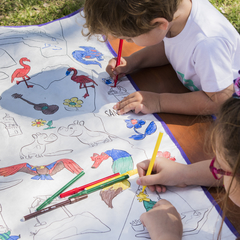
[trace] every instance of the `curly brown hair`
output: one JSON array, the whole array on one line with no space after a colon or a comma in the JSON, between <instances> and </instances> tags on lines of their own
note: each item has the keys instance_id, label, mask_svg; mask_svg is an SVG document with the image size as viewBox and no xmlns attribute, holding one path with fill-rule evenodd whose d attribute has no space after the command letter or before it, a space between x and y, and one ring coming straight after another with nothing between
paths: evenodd
<instances>
[{"instance_id":1,"label":"curly brown hair","mask_svg":"<svg viewBox=\"0 0 240 240\"><path fill-rule=\"evenodd\" d=\"M182 0L86 0L84 6L84 13L83 17L86 19L86 23L84 25L88 32L82 31L83 35L89 38L93 35L100 34L107 36L111 35L115 37L135 37L148 32L158 26L151 24L151 21L156 18L164 18L170 22L173 20L174 13L177 11L179 4Z\"/></svg>"}]
</instances>

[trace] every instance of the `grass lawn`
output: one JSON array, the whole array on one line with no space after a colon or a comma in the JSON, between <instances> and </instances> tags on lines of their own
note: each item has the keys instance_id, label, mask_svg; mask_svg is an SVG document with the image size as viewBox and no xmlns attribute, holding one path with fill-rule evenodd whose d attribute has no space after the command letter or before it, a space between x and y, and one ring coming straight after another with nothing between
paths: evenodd
<instances>
[{"instance_id":1,"label":"grass lawn","mask_svg":"<svg viewBox=\"0 0 240 240\"><path fill-rule=\"evenodd\" d=\"M8 26L31 25L36 25L52 21L53 20L58 19L71 13L79 9L83 6L84 0L1 0L0 9L0 26ZM237 30L240 34L240 0L209 0L218 10L224 14Z\"/></svg>"}]
</instances>

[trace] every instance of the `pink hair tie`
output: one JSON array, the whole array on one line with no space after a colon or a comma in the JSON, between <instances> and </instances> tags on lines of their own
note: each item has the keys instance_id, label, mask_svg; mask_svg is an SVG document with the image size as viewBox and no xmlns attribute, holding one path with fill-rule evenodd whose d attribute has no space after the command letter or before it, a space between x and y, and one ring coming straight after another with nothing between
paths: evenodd
<instances>
[{"instance_id":1,"label":"pink hair tie","mask_svg":"<svg viewBox=\"0 0 240 240\"><path fill-rule=\"evenodd\" d=\"M237 78L233 80L234 85L234 89L235 93L233 95L234 98L240 99L240 77ZM240 74L240 69L238 73Z\"/></svg>"}]
</instances>

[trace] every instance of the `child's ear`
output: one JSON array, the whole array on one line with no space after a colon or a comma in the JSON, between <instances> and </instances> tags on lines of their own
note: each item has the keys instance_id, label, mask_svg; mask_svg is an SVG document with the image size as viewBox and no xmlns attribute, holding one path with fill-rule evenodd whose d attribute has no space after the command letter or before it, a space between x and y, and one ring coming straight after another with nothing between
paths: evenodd
<instances>
[{"instance_id":1,"label":"child's ear","mask_svg":"<svg viewBox=\"0 0 240 240\"><path fill-rule=\"evenodd\" d=\"M162 30L167 30L168 26L169 26L169 22L164 18L156 18L152 20L151 23L151 24L156 26L157 27Z\"/></svg>"}]
</instances>

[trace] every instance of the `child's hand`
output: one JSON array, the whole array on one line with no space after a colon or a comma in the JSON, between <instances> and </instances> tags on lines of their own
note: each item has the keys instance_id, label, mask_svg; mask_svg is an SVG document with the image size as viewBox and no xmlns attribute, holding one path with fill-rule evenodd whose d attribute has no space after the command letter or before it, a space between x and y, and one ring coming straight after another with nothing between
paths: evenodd
<instances>
[{"instance_id":1,"label":"child's hand","mask_svg":"<svg viewBox=\"0 0 240 240\"><path fill-rule=\"evenodd\" d=\"M107 73L108 73L113 80L115 80L117 75L118 75L118 78L120 78L124 76L128 73L127 61L123 58L121 58L120 65L116 67L117 58L114 58L110 60L106 68Z\"/></svg>"},{"instance_id":2,"label":"child's hand","mask_svg":"<svg viewBox=\"0 0 240 240\"><path fill-rule=\"evenodd\" d=\"M162 199L155 204L153 208L147 212L143 213L140 218L141 221L148 231L152 240L178 240L182 239L183 228L180 215L179 214L176 209L171 203L166 200Z\"/></svg>"},{"instance_id":3,"label":"child's hand","mask_svg":"<svg viewBox=\"0 0 240 240\"><path fill-rule=\"evenodd\" d=\"M121 101L116 104L113 108L119 112L117 113L121 115L128 112L132 110L134 110L137 115L140 111L144 114L155 113L159 113L160 111L160 103L159 94L151 92L142 91L138 91L130 94Z\"/></svg>"},{"instance_id":4,"label":"child's hand","mask_svg":"<svg viewBox=\"0 0 240 240\"><path fill-rule=\"evenodd\" d=\"M138 173L140 178L136 181L138 185L148 186L151 192L152 191L163 192L167 191L165 186L172 186L185 187L187 186L184 181L184 176L186 176L186 169L187 165L181 164L173 161L166 158L161 157L157 157L154 164L151 175L145 176L150 162L150 160L146 160L141 162L137 164Z\"/></svg>"}]
</instances>

